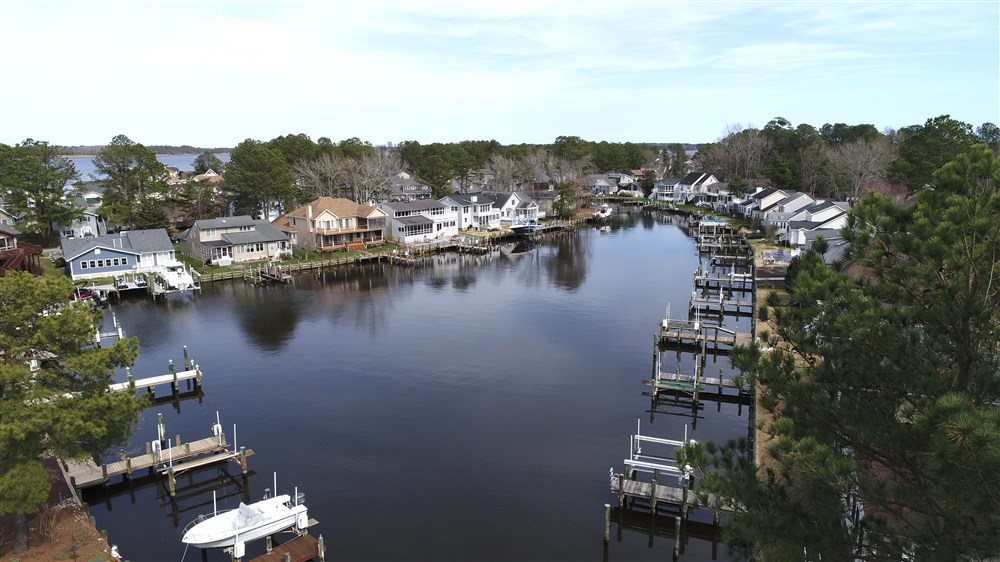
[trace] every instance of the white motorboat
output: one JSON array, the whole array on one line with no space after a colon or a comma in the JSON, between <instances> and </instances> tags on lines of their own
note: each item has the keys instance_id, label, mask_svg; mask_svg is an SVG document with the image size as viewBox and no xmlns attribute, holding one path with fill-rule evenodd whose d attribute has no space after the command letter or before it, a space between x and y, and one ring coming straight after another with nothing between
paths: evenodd
<instances>
[{"instance_id":1,"label":"white motorboat","mask_svg":"<svg viewBox=\"0 0 1000 562\"><path fill-rule=\"evenodd\" d=\"M183 543L201 548L211 548L235 546L241 551L244 543L270 535L293 527L297 530L306 529L309 519L306 506L298 499L302 494L297 495L294 502L286 493L248 505L241 503L238 509L219 512L213 515L199 517L184 529L182 539Z\"/></svg>"},{"instance_id":2,"label":"white motorboat","mask_svg":"<svg viewBox=\"0 0 1000 562\"><path fill-rule=\"evenodd\" d=\"M594 220L600 220L605 219L610 217L612 213L611 207L607 203L603 203L599 208L592 216Z\"/></svg>"},{"instance_id":3,"label":"white motorboat","mask_svg":"<svg viewBox=\"0 0 1000 562\"><path fill-rule=\"evenodd\" d=\"M159 273L166 283L169 289L182 291L194 288L194 280L190 273L180 261L164 266Z\"/></svg>"}]
</instances>

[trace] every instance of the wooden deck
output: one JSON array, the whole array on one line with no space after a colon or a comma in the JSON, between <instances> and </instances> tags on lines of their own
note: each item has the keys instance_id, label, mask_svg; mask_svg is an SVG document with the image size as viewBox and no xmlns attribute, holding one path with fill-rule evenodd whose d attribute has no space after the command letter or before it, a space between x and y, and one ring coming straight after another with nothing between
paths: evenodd
<instances>
[{"instance_id":1,"label":"wooden deck","mask_svg":"<svg viewBox=\"0 0 1000 562\"><path fill-rule=\"evenodd\" d=\"M136 471L146 469L159 469L165 467L172 457L175 467L200 456L211 455L212 462L227 460L232 457L218 454L228 452L226 446L220 443L220 438L214 436L162 450L159 456L152 452L99 466L91 460L79 461L69 461L65 462L66 474L72 485L81 489L104 483L114 476L121 475L129 476Z\"/></svg>"},{"instance_id":2,"label":"wooden deck","mask_svg":"<svg viewBox=\"0 0 1000 562\"><path fill-rule=\"evenodd\" d=\"M743 333L727 331L717 326L700 324L696 327L692 322L668 320L663 321L660 327L659 338L660 344L676 344L723 351L727 351L737 345L749 345L752 341L752 335L748 333Z\"/></svg>"},{"instance_id":3,"label":"wooden deck","mask_svg":"<svg viewBox=\"0 0 1000 562\"><path fill-rule=\"evenodd\" d=\"M306 534L294 538L284 543L274 546L270 552L252 559L250 562L284 562L289 559L293 562L305 562L315 559L324 560L326 547L322 539ZM315 524L314 520L310 520L310 524ZM286 553L290 556L286 560Z\"/></svg>"}]
</instances>

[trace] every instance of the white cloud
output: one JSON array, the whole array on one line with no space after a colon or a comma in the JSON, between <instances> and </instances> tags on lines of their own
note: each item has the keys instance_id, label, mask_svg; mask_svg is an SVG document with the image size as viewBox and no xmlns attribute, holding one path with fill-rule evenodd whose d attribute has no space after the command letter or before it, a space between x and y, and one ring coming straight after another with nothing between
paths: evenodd
<instances>
[{"instance_id":1,"label":"white cloud","mask_svg":"<svg viewBox=\"0 0 1000 562\"><path fill-rule=\"evenodd\" d=\"M944 112L977 123L997 117L1000 38L997 3L596 1L590 2L145 2L45 3L5 0L0 5L0 142L17 142L27 135L57 143L97 143L121 131L149 143L233 145L247 137L262 138L295 132L338 138L357 136L376 142L414 138L423 142L493 137L502 142L548 142L560 134L575 134L596 140L713 140L727 122L765 122L775 115L799 113L799 122L862 122L876 105L886 112L880 126L914 124ZM944 85L960 80L984 85L979 92L958 96Z\"/></svg>"}]
</instances>

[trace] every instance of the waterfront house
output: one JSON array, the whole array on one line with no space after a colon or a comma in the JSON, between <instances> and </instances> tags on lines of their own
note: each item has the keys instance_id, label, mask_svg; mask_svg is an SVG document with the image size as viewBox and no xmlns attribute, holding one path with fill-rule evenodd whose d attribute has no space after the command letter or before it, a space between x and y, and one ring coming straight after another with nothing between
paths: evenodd
<instances>
[{"instance_id":1,"label":"waterfront house","mask_svg":"<svg viewBox=\"0 0 1000 562\"><path fill-rule=\"evenodd\" d=\"M768 211L763 214L762 220L762 224L765 228L774 226L775 234L781 235L787 232L788 226L788 221L801 210L815 202L807 193L796 192L789 195L780 201Z\"/></svg>"},{"instance_id":2,"label":"waterfront house","mask_svg":"<svg viewBox=\"0 0 1000 562\"><path fill-rule=\"evenodd\" d=\"M386 225L383 237L407 244L447 238L458 234L458 212L438 201L422 199L421 200L386 202L379 204L378 208L386 214Z\"/></svg>"},{"instance_id":3,"label":"waterfront house","mask_svg":"<svg viewBox=\"0 0 1000 562\"><path fill-rule=\"evenodd\" d=\"M291 246L287 235L265 220L244 215L240 216L198 220L194 222L181 243L185 254L208 263L218 263L223 265L262 260L276 260L291 254Z\"/></svg>"},{"instance_id":4,"label":"waterfront house","mask_svg":"<svg viewBox=\"0 0 1000 562\"><path fill-rule=\"evenodd\" d=\"M281 214L271 222L273 226L286 235L291 246L298 246L298 231L293 227L287 214Z\"/></svg>"},{"instance_id":5,"label":"waterfront house","mask_svg":"<svg viewBox=\"0 0 1000 562\"><path fill-rule=\"evenodd\" d=\"M781 239L792 246L802 246L806 244L808 232L823 231L839 231L846 226L848 213L850 209L850 204L846 202L818 201L804 208L790 218L788 222L788 231Z\"/></svg>"},{"instance_id":6,"label":"waterfront house","mask_svg":"<svg viewBox=\"0 0 1000 562\"><path fill-rule=\"evenodd\" d=\"M374 206L358 204L348 199L328 197L321 197L304 206L287 213L289 225L297 231L297 241L300 246L324 250L365 248L369 245L381 243L384 238L383 232L386 225L386 213Z\"/></svg>"},{"instance_id":7,"label":"waterfront house","mask_svg":"<svg viewBox=\"0 0 1000 562\"><path fill-rule=\"evenodd\" d=\"M586 179L586 185L590 187L591 191L595 194L600 195L612 195L617 193L619 188L616 180L612 179L605 174L598 175L589 175Z\"/></svg>"},{"instance_id":8,"label":"waterfront house","mask_svg":"<svg viewBox=\"0 0 1000 562\"><path fill-rule=\"evenodd\" d=\"M701 171L695 171L686 175L675 185L674 194L676 203L680 203L691 204L706 200L706 195L710 190L709 188L714 184L719 183L719 181L714 175Z\"/></svg>"},{"instance_id":9,"label":"waterfront house","mask_svg":"<svg viewBox=\"0 0 1000 562\"><path fill-rule=\"evenodd\" d=\"M115 234L96 237L66 238L61 239L62 254L67 264L67 270L73 280L107 277L124 274L143 273L159 269L165 266L177 264L174 248L165 229L150 229L146 230L126 231Z\"/></svg>"},{"instance_id":10,"label":"waterfront house","mask_svg":"<svg viewBox=\"0 0 1000 562\"><path fill-rule=\"evenodd\" d=\"M526 192L498 192L489 194L493 199L493 207L499 211L501 223L508 225L521 221L535 221L540 218L539 205Z\"/></svg>"},{"instance_id":11,"label":"waterfront house","mask_svg":"<svg viewBox=\"0 0 1000 562\"><path fill-rule=\"evenodd\" d=\"M675 193L676 187L680 180L679 178L664 178L654 183L653 190L650 196L651 199L665 201L675 201Z\"/></svg>"},{"instance_id":12,"label":"waterfront house","mask_svg":"<svg viewBox=\"0 0 1000 562\"><path fill-rule=\"evenodd\" d=\"M750 218L758 220L762 220L764 214L776 206L779 202L788 197L789 193L772 187L766 188L758 188L738 210L745 218Z\"/></svg>"},{"instance_id":13,"label":"waterfront house","mask_svg":"<svg viewBox=\"0 0 1000 562\"><path fill-rule=\"evenodd\" d=\"M455 194L439 199L440 202L448 207L457 214L459 230L473 229L478 230L499 230L501 225L500 210L493 206L495 200L487 194L481 193L467 193L463 194Z\"/></svg>"},{"instance_id":14,"label":"waterfront house","mask_svg":"<svg viewBox=\"0 0 1000 562\"><path fill-rule=\"evenodd\" d=\"M39 258L41 251L40 247L30 244L19 242L18 237L21 233L15 228L6 224L0 224L0 278L10 271L26 271L38 276L42 274Z\"/></svg>"}]
</instances>

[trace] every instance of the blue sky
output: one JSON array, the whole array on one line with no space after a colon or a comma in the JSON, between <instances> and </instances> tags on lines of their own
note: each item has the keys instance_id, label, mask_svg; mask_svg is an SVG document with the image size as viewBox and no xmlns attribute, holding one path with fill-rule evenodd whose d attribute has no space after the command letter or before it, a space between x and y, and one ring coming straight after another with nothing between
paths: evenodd
<instances>
[{"instance_id":1,"label":"blue sky","mask_svg":"<svg viewBox=\"0 0 1000 562\"><path fill-rule=\"evenodd\" d=\"M118 133L145 144L234 146L246 138L268 140L279 135L300 133L339 140L355 137L377 144L414 139L423 143L492 138L502 143L550 143L560 134L613 142L713 142L731 127L762 126L776 116L818 127L825 123L874 124L879 130L918 124L943 113L976 126L985 122L1000 123L1000 2L815 1L777 2L654 1L528 2L313 1L309 2L85 2L0 0L0 142L11 144L31 138L67 145L105 144Z\"/></svg>"}]
</instances>

